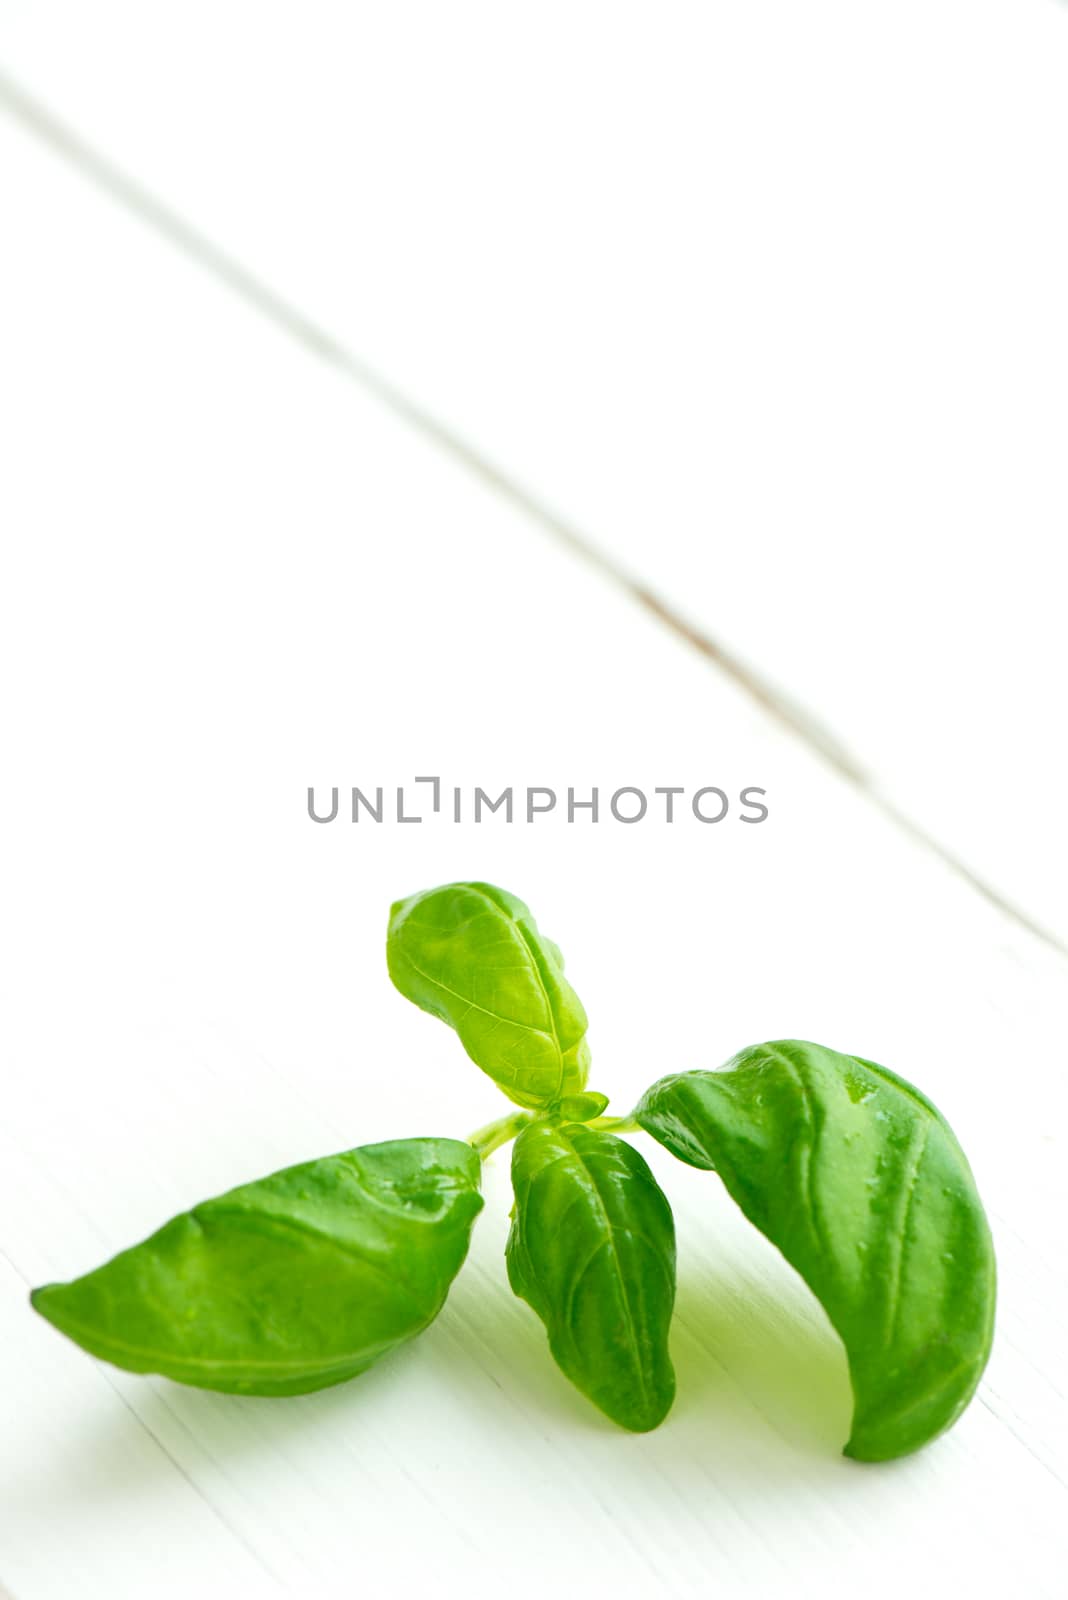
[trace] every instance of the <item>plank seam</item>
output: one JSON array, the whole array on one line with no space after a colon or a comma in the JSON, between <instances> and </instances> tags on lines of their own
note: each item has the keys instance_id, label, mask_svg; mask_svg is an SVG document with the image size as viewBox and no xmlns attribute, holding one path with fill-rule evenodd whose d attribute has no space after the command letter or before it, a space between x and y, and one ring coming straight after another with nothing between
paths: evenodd
<instances>
[{"instance_id":1,"label":"plank seam","mask_svg":"<svg viewBox=\"0 0 1068 1600\"><path fill-rule=\"evenodd\" d=\"M866 769L812 713L703 628L698 627L644 581L614 560L569 518L361 358L341 340L188 221L65 124L0 68L0 107L113 200L258 311L267 320L358 386L616 586L731 680L780 725L822 759L912 841L937 859L997 910L1060 955L1068 957L1068 944L1011 900L884 794Z\"/></svg>"}]
</instances>

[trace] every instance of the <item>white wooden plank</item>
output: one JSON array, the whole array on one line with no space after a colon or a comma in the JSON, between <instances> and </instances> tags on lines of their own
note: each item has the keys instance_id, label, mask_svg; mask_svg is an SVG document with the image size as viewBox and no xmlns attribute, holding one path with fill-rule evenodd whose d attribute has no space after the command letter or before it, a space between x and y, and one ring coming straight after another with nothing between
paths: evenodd
<instances>
[{"instance_id":1,"label":"white wooden plank","mask_svg":"<svg viewBox=\"0 0 1068 1600\"><path fill-rule=\"evenodd\" d=\"M613 559L648 577L680 610L829 721L884 792L1024 908L1068 940L1068 856L1060 833L1068 780L1060 723L1068 657L1061 614L1067 485L1061 466L1068 346L1068 237L1061 154L1068 139L1068 17L1050 0L904 0L889 9L828 0L625 7L544 5L528 20L489 4L358 6L324 0L302 7L197 1L166 17L125 0L95 6L3 0L4 59L90 136L576 520Z\"/></svg>"},{"instance_id":2,"label":"white wooden plank","mask_svg":"<svg viewBox=\"0 0 1068 1600\"><path fill-rule=\"evenodd\" d=\"M350 1593L354 1571L369 1588L534 1596L565 1560L569 1586L624 1594L823 1594L1002 1582L1054 1595L1064 1552L1064 1175L1064 964L926 857L648 617L542 542L496 498L304 356L8 127L0 151L10 230L0 314L5 494L12 547L0 607L0 669L14 687L3 736L20 778L0 795L8 914L0 957L5 1088L0 1244L26 1283L79 1272L197 1198L287 1162L377 1136L464 1132L493 1114L494 1097L447 1033L391 992L381 953L388 901L425 883L479 874L521 891L565 950L592 1017L596 1076L622 1109L663 1070L718 1062L746 1040L795 1032L866 1052L922 1082L958 1127L993 1213L1004 1283L999 1340L982 1396L950 1436L911 1461L868 1471L837 1457L849 1412L843 1362L817 1306L705 1180L650 1152L677 1209L681 1259L678 1408L658 1433L634 1439L613 1432L554 1372L537 1322L507 1292L501 1258L508 1200L506 1160L492 1163L472 1260L437 1328L351 1386L292 1402L241 1402L98 1369L28 1312L16 1281L3 1307L13 1331L2 1380L5 1412L35 1445L35 1475L0 1546L0 1574L20 1600L67 1600L73 1548L88 1592L139 1596L152 1550L187 1591ZM305 785L404 783L427 771L462 784L684 785L766 786L772 815L762 827L545 822L315 827L304 812Z\"/></svg>"},{"instance_id":3,"label":"white wooden plank","mask_svg":"<svg viewBox=\"0 0 1068 1600\"><path fill-rule=\"evenodd\" d=\"M148 1428L136 1409L123 1403L105 1369L78 1359L79 1351L39 1338L26 1311L26 1284L5 1259L0 1259L0 1320L7 1377L0 1389L0 1422L4 1443L0 1480L0 1590L7 1579L15 1596L73 1593L98 1598L153 1593L175 1599L199 1588L205 1572L237 1594L281 1592L261 1554L252 1552L226 1514Z\"/></svg>"}]
</instances>

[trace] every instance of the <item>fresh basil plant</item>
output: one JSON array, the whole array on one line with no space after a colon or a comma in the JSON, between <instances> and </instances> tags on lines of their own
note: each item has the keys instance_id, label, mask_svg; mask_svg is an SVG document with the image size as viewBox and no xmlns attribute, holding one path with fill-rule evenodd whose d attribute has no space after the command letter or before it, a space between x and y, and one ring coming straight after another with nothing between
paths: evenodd
<instances>
[{"instance_id":1,"label":"fresh basil plant","mask_svg":"<svg viewBox=\"0 0 1068 1600\"><path fill-rule=\"evenodd\" d=\"M865 1059L793 1039L752 1046L717 1070L666 1076L645 1093L632 1118L606 1117L607 1095L588 1088L587 1014L563 972L563 958L517 897L486 883L457 883L411 896L392 907L387 944L388 972L401 993L454 1028L468 1054L520 1109L494 1121L468 1139L418 1138L362 1147L290 1168L201 1204L83 1278L34 1291L33 1307L87 1351L125 1369L243 1395L288 1396L343 1382L425 1329L437 1315L465 1258L480 1199L480 1162L514 1137L512 1224L506 1251L508 1282L543 1322L557 1366L607 1417L631 1432L655 1429L670 1410L676 1389L668 1342L677 1280L671 1207L641 1154L617 1135L644 1130L684 1163L717 1172L728 1194L798 1272L823 1305L846 1350L856 1406L846 1454L874 1462L914 1451L956 1421L976 1389L990 1351L995 1303L995 1263L989 1228L965 1155L938 1110L903 1079Z\"/></svg>"}]
</instances>

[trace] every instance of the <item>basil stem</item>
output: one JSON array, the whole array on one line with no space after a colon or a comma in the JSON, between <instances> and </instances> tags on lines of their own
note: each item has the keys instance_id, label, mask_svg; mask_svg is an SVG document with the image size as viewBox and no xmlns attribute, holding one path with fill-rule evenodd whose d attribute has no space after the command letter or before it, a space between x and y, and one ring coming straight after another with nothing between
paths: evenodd
<instances>
[{"instance_id":1,"label":"basil stem","mask_svg":"<svg viewBox=\"0 0 1068 1600\"><path fill-rule=\"evenodd\" d=\"M532 1118L530 1113L516 1112L492 1121L468 1136L467 1143L473 1146L482 1160L486 1159L494 1152L515 1137Z\"/></svg>"}]
</instances>

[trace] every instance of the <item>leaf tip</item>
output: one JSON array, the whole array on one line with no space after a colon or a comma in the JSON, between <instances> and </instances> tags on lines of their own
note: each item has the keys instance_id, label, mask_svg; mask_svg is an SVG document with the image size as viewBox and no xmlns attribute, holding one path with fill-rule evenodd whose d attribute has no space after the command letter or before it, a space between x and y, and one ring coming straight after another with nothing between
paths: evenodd
<instances>
[{"instance_id":1,"label":"leaf tip","mask_svg":"<svg viewBox=\"0 0 1068 1600\"><path fill-rule=\"evenodd\" d=\"M636 1400L633 1394L628 1395L623 1403L614 1404L602 1397L591 1396L599 1407L610 1419L629 1432L639 1434L652 1432L662 1424L671 1410L676 1396L676 1385L674 1371L669 1362L667 1372L662 1372L659 1382Z\"/></svg>"},{"instance_id":2,"label":"leaf tip","mask_svg":"<svg viewBox=\"0 0 1068 1600\"><path fill-rule=\"evenodd\" d=\"M39 1286L30 1290L28 1298L31 1306L34 1311L55 1326L59 1326L55 1312L54 1302L57 1291L63 1288L62 1284L52 1284Z\"/></svg>"},{"instance_id":3,"label":"leaf tip","mask_svg":"<svg viewBox=\"0 0 1068 1600\"><path fill-rule=\"evenodd\" d=\"M893 1459L893 1452L888 1453L865 1445L862 1439L858 1439L852 1434L843 1447L841 1454L846 1458L861 1464L874 1464Z\"/></svg>"}]
</instances>

